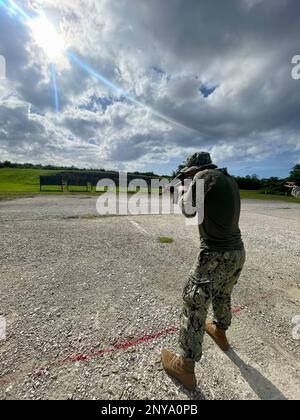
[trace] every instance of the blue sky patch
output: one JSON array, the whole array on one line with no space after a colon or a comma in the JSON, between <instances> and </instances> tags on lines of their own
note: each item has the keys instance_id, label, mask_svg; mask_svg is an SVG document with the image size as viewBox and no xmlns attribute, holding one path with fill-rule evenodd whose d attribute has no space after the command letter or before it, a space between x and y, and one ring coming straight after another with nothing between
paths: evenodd
<instances>
[{"instance_id":1,"label":"blue sky patch","mask_svg":"<svg viewBox=\"0 0 300 420\"><path fill-rule=\"evenodd\" d=\"M211 94L215 92L215 91L218 87L218 85L217 85L210 87L206 85L203 84L199 89L204 98L208 98Z\"/></svg>"}]
</instances>

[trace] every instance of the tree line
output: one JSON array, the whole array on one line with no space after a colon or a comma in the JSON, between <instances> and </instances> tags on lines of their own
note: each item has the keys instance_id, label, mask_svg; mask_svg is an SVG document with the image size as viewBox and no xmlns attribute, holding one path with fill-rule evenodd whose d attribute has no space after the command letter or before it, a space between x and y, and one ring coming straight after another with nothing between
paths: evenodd
<instances>
[{"instance_id":1,"label":"tree line","mask_svg":"<svg viewBox=\"0 0 300 420\"><path fill-rule=\"evenodd\" d=\"M287 187L283 187L287 181L291 181L300 186L300 164L296 164L292 169L288 178L282 179L276 177L264 178L260 178L256 175L249 175L244 177L238 176L235 179L240 189L258 191L265 194L288 195ZM89 171L114 172L116 171L107 170L103 168L99 169L100 168L94 169L78 168L74 166L66 166L46 165L27 163L22 164L20 163L13 163L9 161L0 162L0 168L32 169L52 170L63 171ZM158 175L153 172L134 172L132 174L157 177ZM177 175L178 171L185 165L180 165L177 170L173 172L172 176Z\"/></svg>"},{"instance_id":2,"label":"tree line","mask_svg":"<svg viewBox=\"0 0 300 420\"><path fill-rule=\"evenodd\" d=\"M300 185L300 164L296 164L292 169L288 178L283 179L276 177L264 178L260 178L256 175L249 176L243 177L235 177L237 183L240 189L260 191L262 193L266 194L285 195L289 195L290 193L285 186L286 182L289 181L294 182L298 185Z\"/></svg>"},{"instance_id":3,"label":"tree line","mask_svg":"<svg viewBox=\"0 0 300 420\"><path fill-rule=\"evenodd\" d=\"M6 161L0 162L0 168L29 169L47 170L66 171L74 171L87 172L85 171L92 172L100 172L117 173L117 171L109 170L102 168L80 168L73 166L67 166L47 165L27 163L17 163ZM153 172L142 172L137 171L131 173L135 175L140 175L149 177L153 176L154 177L160 177Z\"/></svg>"},{"instance_id":4,"label":"tree line","mask_svg":"<svg viewBox=\"0 0 300 420\"><path fill-rule=\"evenodd\" d=\"M285 187L286 182L290 181L295 183L300 186L300 164L296 164L292 169L288 177L283 179L276 177L264 178L260 178L256 175L248 175L243 177L239 176L234 177L240 189L247 190L258 191L264 194L286 195L290 195L290 191ZM174 171L172 175L174 176L178 175L179 171L186 165L183 164L178 167L176 171Z\"/></svg>"}]
</instances>

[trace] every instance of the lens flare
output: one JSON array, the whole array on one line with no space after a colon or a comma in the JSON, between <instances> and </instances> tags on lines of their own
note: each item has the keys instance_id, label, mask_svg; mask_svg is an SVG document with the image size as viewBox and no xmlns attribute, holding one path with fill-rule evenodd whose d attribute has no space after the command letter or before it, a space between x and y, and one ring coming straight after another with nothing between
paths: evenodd
<instances>
[{"instance_id":1,"label":"lens flare","mask_svg":"<svg viewBox=\"0 0 300 420\"><path fill-rule=\"evenodd\" d=\"M90 66L84 62L76 55L72 51L65 51L71 61L72 61L80 67L87 73L108 87L108 88L127 99L130 102L142 108L146 111L162 120L166 122L177 126L181 128L189 128L184 125L178 121L171 118L157 111L135 98L118 86L113 83L98 72Z\"/></svg>"},{"instance_id":2,"label":"lens flare","mask_svg":"<svg viewBox=\"0 0 300 420\"><path fill-rule=\"evenodd\" d=\"M36 42L44 51L51 63L56 61L62 57L64 49L64 43L62 37L60 37L56 29L48 19L42 11L37 18L29 20L28 24L31 29L34 38Z\"/></svg>"},{"instance_id":3,"label":"lens flare","mask_svg":"<svg viewBox=\"0 0 300 420\"><path fill-rule=\"evenodd\" d=\"M57 113L60 111L60 100L58 86L56 73L56 69L54 64L52 62L50 65L52 81L54 93L54 99L55 109Z\"/></svg>"},{"instance_id":4,"label":"lens flare","mask_svg":"<svg viewBox=\"0 0 300 420\"><path fill-rule=\"evenodd\" d=\"M60 106L59 94L55 64L61 60L65 54L69 59L87 73L105 85L109 88L125 98L130 102L142 108L146 111L164 121L175 126L197 132L197 129L188 126L152 108L140 101L106 78L82 60L76 55L68 50L63 39L59 34L54 26L49 20L44 12L40 11L37 17L34 18L30 16L13 0L0 0L0 5L11 14L15 14L24 19L32 31L32 35L36 43L42 48L46 55L50 65L52 81L54 92L54 98L55 108L58 113Z\"/></svg>"}]
</instances>

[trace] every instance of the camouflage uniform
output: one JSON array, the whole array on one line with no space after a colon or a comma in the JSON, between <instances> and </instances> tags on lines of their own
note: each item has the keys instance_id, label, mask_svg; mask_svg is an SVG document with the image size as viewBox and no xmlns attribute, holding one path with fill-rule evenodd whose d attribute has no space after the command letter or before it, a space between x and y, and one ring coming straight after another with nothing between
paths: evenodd
<instances>
[{"instance_id":1,"label":"camouflage uniform","mask_svg":"<svg viewBox=\"0 0 300 420\"><path fill-rule=\"evenodd\" d=\"M300 198L300 187L294 187L292 191L292 195L297 198Z\"/></svg>"},{"instance_id":2,"label":"camouflage uniform","mask_svg":"<svg viewBox=\"0 0 300 420\"><path fill-rule=\"evenodd\" d=\"M182 357L198 362L202 355L202 345L207 314L210 305L212 302L215 317L214 322L221 328L226 330L230 327L232 318L231 307L231 294L238 281L244 265L246 255L239 227L240 205L240 194L237 186L226 170L219 170L211 161L210 155L206 153L200 153L194 155L187 160L187 167L182 170L187 173L191 167L199 171L195 176L188 192L182 197L180 205L185 216L190 217L185 211L191 203L195 206L193 195L193 185L197 179L203 179L205 184L205 219L199 227L201 242L201 250L194 267L191 272L183 293L183 307L179 340Z\"/></svg>"},{"instance_id":3,"label":"camouflage uniform","mask_svg":"<svg viewBox=\"0 0 300 420\"><path fill-rule=\"evenodd\" d=\"M237 283L243 268L245 261L245 251L241 250L225 252L212 252L205 249L201 251L184 289L183 296L184 305L181 317L181 324L179 340L182 357L196 361L200 361L202 354L202 345L204 333L204 327L209 306L212 302L216 324L225 330L230 327L232 318L231 307L231 295L234 287Z\"/></svg>"}]
</instances>

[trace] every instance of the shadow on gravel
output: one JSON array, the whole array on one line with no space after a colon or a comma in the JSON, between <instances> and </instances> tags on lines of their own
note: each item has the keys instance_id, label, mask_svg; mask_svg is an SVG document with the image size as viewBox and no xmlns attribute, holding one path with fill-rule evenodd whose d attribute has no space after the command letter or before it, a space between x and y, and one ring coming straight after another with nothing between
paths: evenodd
<instances>
[{"instance_id":1,"label":"shadow on gravel","mask_svg":"<svg viewBox=\"0 0 300 420\"><path fill-rule=\"evenodd\" d=\"M201 400L205 401L206 399L206 398L201 391L199 387L199 386L193 391L189 391L185 388L175 379L169 376L168 376L171 381L173 382L176 387L180 388L180 391L184 394L191 400Z\"/></svg>"},{"instance_id":2,"label":"shadow on gravel","mask_svg":"<svg viewBox=\"0 0 300 420\"><path fill-rule=\"evenodd\" d=\"M238 356L234 350L230 349L226 354L231 361L238 367L243 377L258 397L262 400L288 400L275 385L265 377L256 369L250 365L246 363Z\"/></svg>"},{"instance_id":3,"label":"shadow on gravel","mask_svg":"<svg viewBox=\"0 0 300 420\"><path fill-rule=\"evenodd\" d=\"M205 396L204 396L198 386L195 391L189 391L182 387L181 386L181 391L191 400L200 400L204 401L206 400ZM177 384L178 386L178 383Z\"/></svg>"}]
</instances>

